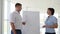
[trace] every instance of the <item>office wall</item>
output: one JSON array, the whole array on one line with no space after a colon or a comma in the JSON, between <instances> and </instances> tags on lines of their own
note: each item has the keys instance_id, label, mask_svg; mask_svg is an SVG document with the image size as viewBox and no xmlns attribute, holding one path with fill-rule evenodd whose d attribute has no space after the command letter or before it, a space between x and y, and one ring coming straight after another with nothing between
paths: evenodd
<instances>
[{"instance_id":1,"label":"office wall","mask_svg":"<svg viewBox=\"0 0 60 34\"><path fill-rule=\"evenodd\" d=\"M48 7L52 7L56 9L56 12L59 12L60 6L59 8L60 4L60 0L17 0L19 1L15 0L12 0L13 3L20 2L18 3L22 3L23 7L23 10L27 10L30 11L28 10L40 11L42 13L46 12L46 11Z\"/></svg>"}]
</instances>

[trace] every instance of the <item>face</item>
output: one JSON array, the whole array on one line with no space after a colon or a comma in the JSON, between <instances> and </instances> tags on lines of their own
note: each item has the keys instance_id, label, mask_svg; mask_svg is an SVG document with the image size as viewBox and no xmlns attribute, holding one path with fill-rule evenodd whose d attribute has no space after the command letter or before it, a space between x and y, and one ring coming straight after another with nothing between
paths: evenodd
<instances>
[{"instance_id":1,"label":"face","mask_svg":"<svg viewBox=\"0 0 60 34\"><path fill-rule=\"evenodd\" d=\"M49 10L47 10L47 14L50 15L51 15L51 11Z\"/></svg>"},{"instance_id":2,"label":"face","mask_svg":"<svg viewBox=\"0 0 60 34\"><path fill-rule=\"evenodd\" d=\"M17 6L15 7L17 11L21 11L22 10L22 6Z\"/></svg>"}]
</instances>

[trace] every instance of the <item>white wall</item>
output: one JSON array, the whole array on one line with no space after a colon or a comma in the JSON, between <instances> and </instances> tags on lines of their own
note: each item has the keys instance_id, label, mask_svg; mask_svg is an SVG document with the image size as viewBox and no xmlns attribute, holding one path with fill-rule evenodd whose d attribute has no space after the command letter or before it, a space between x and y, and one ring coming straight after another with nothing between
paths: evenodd
<instances>
[{"instance_id":1,"label":"white wall","mask_svg":"<svg viewBox=\"0 0 60 34\"><path fill-rule=\"evenodd\" d=\"M23 10L32 10L36 11L34 10L39 11L41 12L42 10L42 14L44 11L45 13L48 7L52 7L56 9L56 12L58 12L60 8L59 5L60 7L60 0L17 0L19 1L15 0L12 0L13 4L14 3L18 2L23 4Z\"/></svg>"}]
</instances>

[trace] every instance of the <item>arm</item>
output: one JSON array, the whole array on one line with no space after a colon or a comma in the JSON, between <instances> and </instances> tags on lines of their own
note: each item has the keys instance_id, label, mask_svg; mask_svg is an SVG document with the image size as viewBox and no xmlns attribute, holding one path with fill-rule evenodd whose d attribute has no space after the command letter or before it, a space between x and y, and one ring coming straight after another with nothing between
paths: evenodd
<instances>
[{"instance_id":1,"label":"arm","mask_svg":"<svg viewBox=\"0 0 60 34\"><path fill-rule=\"evenodd\" d=\"M57 23L50 26L48 25L44 25L43 28L45 27L48 28L58 28L58 24Z\"/></svg>"},{"instance_id":2,"label":"arm","mask_svg":"<svg viewBox=\"0 0 60 34\"><path fill-rule=\"evenodd\" d=\"M51 26L48 27L50 28L58 28L58 23L56 22L58 22L56 17L54 18L53 19L53 23L55 23Z\"/></svg>"},{"instance_id":3,"label":"arm","mask_svg":"<svg viewBox=\"0 0 60 34\"><path fill-rule=\"evenodd\" d=\"M51 26L47 26L45 27L52 28L58 28L58 24L56 24L58 23L54 24Z\"/></svg>"},{"instance_id":4,"label":"arm","mask_svg":"<svg viewBox=\"0 0 60 34\"><path fill-rule=\"evenodd\" d=\"M15 24L15 14L13 12L10 16L10 23L13 33L16 34L15 27L14 22Z\"/></svg>"},{"instance_id":5,"label":"arm","mask_svg":"<svg viewBox=\"0 0 60 34\"><path fill-rule=\"evenodd\" d=\"M11 22L11 25L13 33L16 34L15 27L15 26L13 22Z\"/></svg>"},{"instance_id":6,"label":"arm","mask_svg":"<svg viewBox=\"0 0 60 34\"><path fill-rule=\"evenodd\" d=\"M51 26L48 25L44 25L43 27L50 28L58 28L58 26L57 22L58 22L56 17L52 18L53 23L52 21L53 25L49 25Z\"/></svg>"}]
</instances>

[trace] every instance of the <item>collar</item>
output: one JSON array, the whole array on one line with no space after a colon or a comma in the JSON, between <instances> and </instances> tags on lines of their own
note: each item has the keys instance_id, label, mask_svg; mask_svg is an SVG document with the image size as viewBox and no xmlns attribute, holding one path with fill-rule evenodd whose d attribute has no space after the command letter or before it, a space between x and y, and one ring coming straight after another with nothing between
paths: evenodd
<instances>
[{"instance_id":1,"label":"collar","mask_svg":"<svg viewBox=\"0 0 60 34\"><path fill-rule=\"evenodd\" d=\"M21 13L17 11L16 11L15 12L19 14Z\"/></svg>"},{"instance_id":2,"label":"collar","mask_svg":"<svg viewBox=\"0 0 60 34\"><path fill-rule=\"evenodd\" d=\"M49 16L47 17L49 18L53 16L53 15Z\"/></svg>"}]
</instances>

